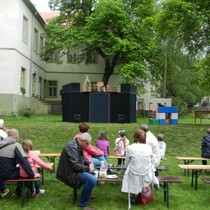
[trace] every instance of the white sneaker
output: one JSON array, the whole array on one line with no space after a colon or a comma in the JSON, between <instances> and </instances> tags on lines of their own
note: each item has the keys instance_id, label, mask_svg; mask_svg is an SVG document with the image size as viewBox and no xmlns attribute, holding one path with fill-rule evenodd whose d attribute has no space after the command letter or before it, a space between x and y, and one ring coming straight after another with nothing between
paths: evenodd
<instances>
[{"instance_id":1,"label":"white sneaker","mask_svg":"<svg viewBox=\"0 0 210 210\"><path fill-rule=\"evenodd\" d=\"M1 192L0 193L0 198L2 198L6 196L9 192L9 189L6 189Z\"/></svg>"},{"instance_id":2,"label":"white sneaker","mask_svg":"<svg viewBox=\"0 0 210 210\"><path fill-rule=\"evenodd\" d=\"M35 195L38 196L39 196L45 193L45 190L44 189L40 189L39 193Z\"/></svg>"}]
</instances>

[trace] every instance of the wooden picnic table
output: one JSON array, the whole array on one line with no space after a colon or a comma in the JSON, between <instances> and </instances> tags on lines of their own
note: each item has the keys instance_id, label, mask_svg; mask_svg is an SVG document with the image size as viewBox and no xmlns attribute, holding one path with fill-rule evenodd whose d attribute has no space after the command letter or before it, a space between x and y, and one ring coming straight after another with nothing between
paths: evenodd
<instances>
[{"instance_id":1,"label":"wooden picnic table","mask_svg":"<svg viewBox=\"0 0 210 210\"><path fill-rule=\"evenodd\" d=\"M200 116L200 123L202 123L202 119L204 114L210 114L210 110L195 110L194 113L195 124L196 124L196 120L197 116Z\"/></svg>"},{"instance_id":2,"label":"wooden picnic table","mask_svg":"<svg viewBox=\"0 0 210 210\"><path fill-rule=\"evenodd\" d=\"M178 165L181 169L188 170L192 170L191 183L192 188L193 187L195 182L195 190L197 190L197 184L198 186L197 182L198 178L200 175L203 169L204 170L210 170L210 165Z\"/></svg>"},{"instance_id":3,"label":"wooden picnic table","mask_svg":"<svg viewBox=\"0 0 210 210\"><path fill-rule=\"evenodd\" d=\"M184 161L184 165L188 165L192 163L194 161L195 161L210 160L210 159L206 158L198 157L176 157L176 159ZM184 175L189 177L190 173L189 174L189 170L184 170Z\"/></svg>"},{"instance_id":4,"label":"wooden picnic table","mask_svg":"<svg viewBox=\"0 0 210 210\"><path fill-rule=\"evenodd\" d=\"M44 182L44 169L37 164L36 167L39 171L41 175L42 183L43 186ZM46 163L47 165L51 167L51 165L54 169L54 163Z\"/></svg>"}]
</instances>

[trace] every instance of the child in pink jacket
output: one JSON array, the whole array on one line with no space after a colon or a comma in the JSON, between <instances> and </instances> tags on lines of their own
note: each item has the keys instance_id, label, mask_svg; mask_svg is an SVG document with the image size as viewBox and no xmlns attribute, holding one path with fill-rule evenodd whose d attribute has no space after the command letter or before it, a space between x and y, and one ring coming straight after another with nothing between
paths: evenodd
<instances>
[{"instance_id":1,"label":"child in pink jacket","mask_svg":"<svg viewBox=\"0 0 210 210\"><path fill-rule=\"evenodd\" d=\"M34 174L38 173L38 171L36 167L36 164L40 166L40 167L45 169L49 171L53 170L51 169L53 168L49 166L38 157L38 154L32 151L33 144L31 140L25 140L22 142L22 146L27 155L27 157L28 161L31 166L32 170L33 170ZM45 193L45 191L44 189L40 189L40 182L39 180L35 182L35 190L32 182L30 188L32 195L36 195L37 196L41 195ZM28 177L27 173L24 170L20 164L20 176L23 177Z\"/></svg>"}]
</instances>

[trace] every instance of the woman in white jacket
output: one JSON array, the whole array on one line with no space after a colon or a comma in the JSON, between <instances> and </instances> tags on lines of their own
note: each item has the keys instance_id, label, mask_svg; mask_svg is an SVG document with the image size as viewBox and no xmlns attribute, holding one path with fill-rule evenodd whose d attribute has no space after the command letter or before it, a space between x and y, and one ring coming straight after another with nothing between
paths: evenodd
<instances>
[{"instance_id":1,"label":"woman in white jacket","mask_svg":"<svg viewBox=\"0 0 210 210\"><path fill-rule=\"evenodd\" d=\"M124 192L128 193L128 198L129 204L128 209L132 208L131 207L130 202L130 193L133 194L137 195L137 194L141 193L143 188L148 186L153 183L154 183L154 175L155 169L152 163L152 151L150 146L146 144L146 136L145 132L141 129L138 129L134 134L134 143L128 146L126 156L125 162L126 170L123 178L122 187L121 191Z\"/></svg>"}]
</instances>

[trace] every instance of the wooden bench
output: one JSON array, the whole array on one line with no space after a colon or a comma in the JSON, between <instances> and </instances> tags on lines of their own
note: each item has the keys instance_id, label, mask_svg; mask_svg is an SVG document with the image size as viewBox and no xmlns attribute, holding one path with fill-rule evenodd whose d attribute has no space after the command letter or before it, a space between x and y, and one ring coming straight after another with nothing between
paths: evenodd
<instances>
[{"instance_id":1,"label":"wooden bench","mask_svg":"<svg viewBox=\"0 0 210 210\"><path fill-rule=\"evenodd\" d=\"M166 202L166 206L168 209L169 205L169 183L181 183L182 181L179 177L175 176L160 176L156 177L158 178L160 185L160 187L162 187L164 191L164 201Z\"/></svg>"},{"instance_id":2,"label":"wooden bench","mask_svg":"<svg viewBox=\"0 0 210 210\"><path fill-rule=\"evenodd\" d=\"M210 170L210 165L178 165L181 169L188 170L192 170L191 181L191 186L193 187L195 183L195 190L197 190L198 186L197 188L198 184L198 178L203 170Z\"/></svg>"},{"instance_id":3,"label":"wooden bench","mask_svg":"<svg viewBox=\"0 0 210 210\"><path fill-rule=\"evenodd\" d=\"M203 178L205 177L201 178L201 180L205 183L210 184L210 178Z\"/></svg>"},{"instance_id":4,"label":"wooden bench","mask_svg":"<svg viewBox=\"0 0 210 210\"><path fill-rule=\"evenodd\" d=\"M210 160L210 159L206 158L198 157L176 157L177 160L181 160L184 161L184 165L189 165L194 161L195 161ZM189 170L184 170L184 175L189 177L190 175Z\"/></svg>"},{"instance_id":5,"label":"wooden bench","mask_svg":"<svg viewBox=\"0 0 210 210\"><path fill-rule=\"evenodd\" d=\"M40 178L14 178L16 179L11 179L4 181L9 183L13 183L15 182L20 184L21 192L21 199L22 207L24 206L25 194L24 196L25 191L25 187L27 187L27 192L26 191L27 199L28 202L29 198L29 187L28 189L27 184L28 182L32 182L40 180Z\"/></svg>"},{"instance_id":6,"label":"wooden bench","mask_svg":"<svg viewBox=\"0 0 210 210\"><path fill-rule=\"evenodd\" d=\"M123 177L118 177L116 178L111 178L113 179L107 178L98 178L97 181L106 182L122 182ZM73 195L72 202L73 200L73 204L74 206L77 200L77 190L80 188L75 188L77 187L73 188Z\"/></svg>"}]
</instances>

